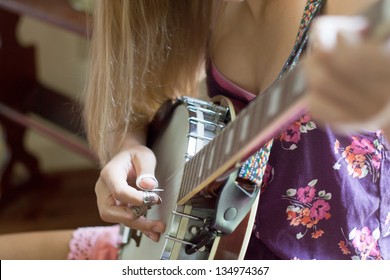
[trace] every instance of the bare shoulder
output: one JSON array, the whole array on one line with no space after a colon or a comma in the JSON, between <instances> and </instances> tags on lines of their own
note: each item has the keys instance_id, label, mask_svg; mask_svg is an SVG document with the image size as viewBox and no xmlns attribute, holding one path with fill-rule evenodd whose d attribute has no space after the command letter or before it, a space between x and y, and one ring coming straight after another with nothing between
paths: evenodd
<instances>
[{"instance_id":1,"label":"bare shoulder","mask_svg":"<svg viewBox=\"0 0 390 280\"><path fill-rule=\"evenodd\" d=\"M325 14L334 15L352 15L357 14L363 11L371 5L379 1L377 0L341 0L343 1L337 0L327 0L324 8L324 12Z\"/></svg>"}]
</instances>

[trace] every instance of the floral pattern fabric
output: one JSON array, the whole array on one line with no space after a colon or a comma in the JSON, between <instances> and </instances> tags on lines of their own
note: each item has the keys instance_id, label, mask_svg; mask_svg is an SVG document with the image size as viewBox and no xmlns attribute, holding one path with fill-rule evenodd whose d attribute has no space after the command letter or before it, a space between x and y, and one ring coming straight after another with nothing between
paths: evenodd
<instances>
[{"instance_id":1,"label":"floral pattern fabric","mask_svg":"<svg viewBox=\"0 0 390 280\"><path fill-rule=\"evenodd\" d=\"M372 233L368 227L364 227L360 230L355 228L349 233L348 237L338 243L339 246L344 255L350 255L352 260L362 260L373 259L378 260L382 259L378 245L378 241L380 237L380 232L378 227Z\"/></svg>"},{"instance_id":2,"label":"floral pattern fabric","mask_svg":"<svg viewBox=\"0 0 390 280\"><path fill-rule=\"evenodd\" d=\"M304 114L292 123L274 139L268 163L265 168L261 184L261 194L252 237L248 247L246 259L354 259L369 260L390 259L390 156L389 145L380 132L364 131L348 137L338 135L329 128L318 127L310 115ZM309 0L307 5L294 49L286 63L280 76L294 67L304 47L311 21L318 12L324 1ZM208 75L209 95L221 94L234 99L234 94L225 90L216 83L212 76ZM237 98L238 102L243 102L242 98Z\"/></svg>"},{"instance_id":3,"label":"floral pattern fabric","mask_svg":"<svg viewBox=\"0 0 390 280\"><path fill-rule=\"evenodd\" d=\"M303 116L297 120L276 138L266 170L273 170L264 177L254 236L259 243L252 242L250 246L265 246L279 258L288 259L344 259L377 260L390 258L390 201L389 196L390 170L388 143L380 132L367 132L348 137L337 136L329 129L320 129L313 123L309 127L313 129L300 129L308 124L309 116Z\"/></svg>"},{"instance_id":4,"label":"floral pattern fabric","mask_svg":"<svg viewBox=\"0 0 390 280\"><path fill-rule=\"evenodd\" d=\"M307 133L317 128L315 123L312 120L310 115L308 114L303 114L299 119L295 121L285 130L280 134L279 139L283 144L284 142L283 148L287 150L293 150L297 148L302 135L303 134Z\"/></svg>"},{"instance_id":5,"label":"floral pattern fabric","mask_svg":"<svg viewBox=\"0 0 390 280\"><path fill-rule=\"evenodd\" d=\"M390 259L390 176L389 145L380 132L366 132L347 137L339 136L329 129L319 129L309 114L300 117L283 131L275 140L262 184L262 191L254 233L255 237L249 245L257 247L259 252L270 251L266 257L289 259L350 259L371 260ZM308 22L315 14L315 4L323 1L309 1L302 22ZM305 28L300 28L298 38L305 32ZM259 254L246 257L258 258L263 256ZM297 61L300 55L296 56L291 60ZM300 24L308 28L307 24Z\"/></svg>"},{"instance_id":6,"label":"floral pattern fabric","mask_svg":"<svg viewBox=\"0 0 390 280\"><path fill-rule=\"evenodd\" d=\"M327 220L331 218L330 209L330 205L328 202L332 197L331 193L327 193L323 190L317 192L316 187L318 180L314 179L305 186L297 189L292 188L287 190L285 195L281 198L287 199L290 203L286 210L287 218L290 222L291 226L304 228L304 232L301 231L296 234L296 239L301 239L306 235L308 231L312 231L311 238L319 238L325 233L320 227L320 220Z\"/></svg>"},{"instance_id":7,"label":"floral pattern fabric","mask_svg":"<svg viewBox=\"0 0 390 280\"><path fill-rule=\"evenodd\" d=\"M340 170L341 166L339 162L340 160L344 160L347 164L347 169L349 175L355 178L363 178L369 175L371 175L373 182L376 182L379 178L380 163L382 158L381 151L383 148L382 144L377 140L372 143L366 138L352 137L352 141L348 146L344 148L340 146L340 142L336 140L334 148L336 154L342 155L339 161L334 164L333 168L336 170Z\"/></svg>"}]
</instances>

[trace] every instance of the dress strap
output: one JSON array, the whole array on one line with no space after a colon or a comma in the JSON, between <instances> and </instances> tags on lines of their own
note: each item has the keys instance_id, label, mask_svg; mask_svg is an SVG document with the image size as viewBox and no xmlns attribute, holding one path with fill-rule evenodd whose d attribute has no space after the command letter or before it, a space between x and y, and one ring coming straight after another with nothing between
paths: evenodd
<instances>
[{"instance_id":1,"label":"dress strap","mask_svg":"<svg viewBox=\"0 0 390 280\"><path fill-rule=\"evenodd\" d=\"M285 72L291 70L295 66L299 59L302 52L305 48L307 44L308 38L308 32L314 18L321 13L322 7L326 0L308 0L304 10L303 14L297 34L296 41L292 51L284 66L279 74L279 78L282 77Z\"/></svg>"}]
</instances>

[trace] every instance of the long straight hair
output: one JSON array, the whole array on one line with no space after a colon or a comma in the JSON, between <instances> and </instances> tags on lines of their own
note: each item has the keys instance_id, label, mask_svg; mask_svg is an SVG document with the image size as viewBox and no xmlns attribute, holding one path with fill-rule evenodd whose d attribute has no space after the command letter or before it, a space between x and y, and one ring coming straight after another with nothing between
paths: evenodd
<instances>
[{"instance_id":1,"label":"long straight hair","mask_svg":"<svg viewBox=\"0 0 390 280\"><path fill-rule=\"evenodd\" d=\"M100 0L96 2L93 18L89 73L87 79L84 114L88 140L92 149L96 154L103 166L116 153L129 132L138 130L146 126L159 106L165 101L180 95L196 95L199 76L203 67L207 42L209 31L212 1L206 0Z\"/></svg>"}]
</instances>

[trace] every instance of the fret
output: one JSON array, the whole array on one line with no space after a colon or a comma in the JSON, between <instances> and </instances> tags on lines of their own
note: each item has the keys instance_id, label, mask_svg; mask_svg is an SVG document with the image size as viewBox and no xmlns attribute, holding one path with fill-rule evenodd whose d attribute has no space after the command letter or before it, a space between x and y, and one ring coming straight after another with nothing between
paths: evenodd
<instances>
[{"instance_id":1,"label":"fret","mask_svg":"<svg viewBox=\"0 0 390 280\"><path fill-rule=\"evenodd\" d=\"M194 169L192 164L189 164L187 167L188 170L186 179L184 184L182 183L181 185L179 197L179 200L185 196L188 193L192 186L192 173Z\"/></svg>"},{"instance_id":2,"label":"fret","mask_svg":"<svg viewBox=\"0 0 390 280\"><path fill-rule=\"evenodd\" d=\"M240 150L241 146L242 148L242 143L245 138L246 138L246 134L248 133L249 119L244 117L247 115L243 115L240 117L235 119L233 123L234 129L236 132L234 136L233 147L234 148L232 148L234 152ZM243 122L244 121L245 121L247 122L244 127Z\"/></svg>"},{"instance_id":3,"label":"fret","mask_svg":"<svg viewBox=\"0 0 390 280\"><path fill-rule=\"evenodd\" d=\"M247 138L248 132L249 132L250 116L249 114L245 114L245 115L237 119L240 120L238 121L242 120L241 123L240 128L241 126L241 131L239 141L240 143L244 142Z\"/></svg>"},{"instance_id":4,"label":"fret","mask_svg":"<svg viewBox=\"0 0 390 280\"><path fill-rule=\"evenodd\" d=\"M197 165L196 168L196 176L194 176L193 184L193 188L190 189L192 190L198 186L202 182L201 178L202 172L203 171L202 168L203 168L202 166L204 163L204 155L203 150L199 152Z\"/></svg>"},{"instance_id":5,"label":"fret","mask_svg":"<svg viewBox=\"0 0 390 280\"><path fill-rule=\"evenodd\" d=\"M209 161L210 155L209 150L214 148L212 144L209 145L210 141L200 152L201 154L201 161L198 172L198 178L197 176L195 185L197 186L200 184L211 174L209 166ZM217 130L219 125L213 123L211 124L207 128L206 126L206 131L213 131L214 134L216 129ZM214 120L215 123L219 120Z\"/></svg>"},{"instance_id":6,"label":"fret","mask_svg":"<svg viewBox=\"0 0 390 280\"><path fill-rule=\"evenodd\" d=\"M206 179L210 176L215 172L216 166L218 166L217 159L218 145L217 147L218 142L216 141L211 141L207 147L205 161L205 170L204 174L202 178L202 181ZM214 138L214 140L218 140L217 138L220 133Z\"/></svg>"},{"instance_id":7,"label":"fret","mask_svg":"<svg viewBox=\"0 0 390 280\"><path fill-rule=\"evenodd\" d=\"M197 160L198 158L196 154L192 159L187 162L186 165L185 169L187 172L186 177L186 181L185 185L182 184L181 190L179 195L179 199L180 199L190 192L190 191L193 187L193 180L195 173L197 162Z\"/></svg>"},{"instance_id":8,"label":"fret","mask_svg":"<svg viewBox=\"0 0 390 280\"><path fill-rule=\"evenodd\" d=\"M296 92L294 89L295 85L296 87L296 83L294 80L295 78L293 74L294 71L290 71L285 77L282 82L282 85L284 94L283 101L279 109L281 116L284 112L284 109L288 108L293 102L296 97L295 96Z\"/></svg>"},{"instance_id":9,"label":"fret","mask_svg":"<svg viewBox=\"0 0 390 280\"><path fill-rule=\"evenodd\" d=\"M305 92L306 85L305 84L303 73L302 71L297 71L301 69L297 66L295 71L290 72L288 76L287 76L285 80L285 84L287 85L288 91L286 95L286 99L281 110L281 111L285 111L299 100L300 100L302 96ZM298 118L299 118L300 114L302 114L302 111L298 110L293 116L289 116L289 119L286 119L285 123L286 122L288 121L287 126L289 124Z\"/></svg>"},{"instance_id":10,"label":"fret","mask_svg":"<svg viewBox=\"0 0 390 280\"><path fill-rule=\"evenodd\" d=\"M237 118L236 120L228 124L228 125L225 129L226 131L224 139L224 146L222 151L221 152L221 164L225 164L227 162L231 159L231 155L235 153L238 150L233 148L237 146L235 143L238 142L240 131L240 130L238 126ZM240 146L237 147L240 148Z\"/></svg>"},{"instance_id":11,"label":"fret","mask_svg":"<svg viewBox=\"0 0 390 280\"><path fill-rule=\"evenodd\" d=\"M202 175L204 168L205 155L206 156L204 153L201 153L203 151L200 151L201 154L200 156L201 156L200 164L198 172L198 174L197 178L201 178L202 176Z\"/></svg>"},{"instance_id":12,"label":"fret","mask_svg":"<svg viewBox=\"0 0 390 280\"><path fill-rule=\"evenodd\" d=\"M255 99L252 103L254 104L249 109L247 113L248 118L249 116L251 127L249 132L249 136L244 141L241 145L244 145L248 143L253 139L262 131L267 120L266 114L269 97L268 96L263 94L257 97L259 99ZM250 156L250 154L245 154L244 157L239 160L243 161L247 159L246 157ZM249 153L251 153L256 151L252 151Z\"/></svg>"},{"instance_id":13,"label":"fret","mask_svg":"<svg viewBox=\"0 0 390 280\"><path fill-rule=\"evenodd\" d=\"M208 170L204 167L207 165L208 151L209 150L211 145L208 144L199 151L196 155L194 159L195 161L192 163L194 171L193 172L192 180L190 182L191 187L189 187L187 193L191 191L195 188L199 186L208 176Z\"/></svg>"},{"instance_id":14,"label":"fret","mask_svg":"<svg viewBox=\"0 0 390 280\"><path fill-rule=\"evenodd\" d=\"M224 155L230 155L233 143L235 130L234 127L234 122L229 128L228 132L227 130L226 143L224 149Z\"/></svg>"},{"instance_id":15,"label":"fret","mask_svg":"<svg viewBox=\"0 0 390 280\"><path fill-rule=\"evenodd\" d=\"M269 95L266 94L267 92L261 96L257 97L260 99L256 99L248 106L248 110L247 114L248 114L250 119L249 126L249 134L246 140L245 141L246 143L252 140L263 128L262 124L266 122L267 121L266 114L268 106ZM259 123L256 119L260 119ZM253 118L255 117L256 121Z\"/></svg>"},{"instance_id":16,"label":"fret","mask_svg":"<svg viewBox=\"0 0 390 280\"><path fill-rule=\"evenodd\" d=\"M297 99L299 99L302 86L302 84L297 83L296 76L293 74L296 72L290 72L289 74L284 80L285 85L286 89L286 99L281 110L285 110L293 104L294 104Z\"/></svg>"},{"instance_id":17,"label":"fret","mask_svg":"<svg viewBox=\"0 0 390 280\"><path fill-rule=\"evenodd\" d=\"M201 148L203 148L204 143L202 142L204 141L203 139L205 136L205 122L207 121L201 121L204 117L203 111L198 109L197 111L196 109L196 115L199 120L197 121L196 132L197 136L196 147L196 152L199 152Z\"/></svg>"},{"instance_id":18,"label":"fret","mask_svg":"<svg viewBox=\"0 0 390 280\"><path fill-rule=\"evenodd\" d=\"M188 148L187 152L190 157L193 157L196 153L196 138L190 135L186 136L188 137Z\"/></svg>"},{"instance_id":19,"label":"fret","mask_svg":"<svg viewBox=\"0 0 390 280\"><path fill-rule=\"evenodd\" d=\"M290 83L292 82L292 88L291 86L292 92L289 96L290 97L297 98L295 97L300 96L304 93L306 86L306 82L304 74L304 72L301 68L300 66L296 66L295 71L290 75L287 77Z\"/></svg>"},{"instance_id":20,"label":"fret","mask_svg":"<svg viewBox=\"0 0 390 280\"><path fill-rule=\"evenodd\" d=\"M191 164L190 166L189 161L187 161L184 166L183 174L183 178L181 184L181 186L179 194L179 198L183 197L186 193L186 190L189 183L189 175L191 167Z\"/></svg>"},{"instance_id":21,"label":"fret","mask_svg":"<svg viewBox=\"0 0 390 280\"><path fill-rule=\"evenodd\" d=\"M284 95L281 99L279 103L278 113L278 117L282 116L285 111L288 107L292 105L292 103L288 101L290 100L290 99L293 95L293 91L292 89L294 81L291 80L291 75L287 75L286 79L285 79L280 83L280 87L284 93ZM282 127L279 129L283 129Z\"/></svg>"},{"instance_id":22,"label":"fret","mask_svg":"<svg viewBox=\"0 0 390 280\"><path fill-rule=\"evenodd\" d=\"M269 93L267 96L268 91L261 96L259 96L259 100L256 100L256 106L254 107L253 120L254 124L256 125L255 129L256 135L257 133L262 131L269 120L267 117L267 111L269 99Z\"/></svg>"},{"instance_id":23,"label":"fret","mask_svg":"<svg viewBox=\"0 0 390 280\"><path fill-rule=\"evenodd\" d=\"M212 150L210 152L210 157L207 164L208 164L208 172L213 173L209 171L212 170L213 165L214 161L215 151L216 150L215 145L212 144L214 143L209 143L211 144L207 146L211 147L208 149Z\"/></svg>"},{"instance_id":24,"label":"fret","mask_svg":"<svg viewBox=\"0 0 390 280\"><path fill-rule=\"evenodd\" d=\"M224 139L226 134L226 130L225 129L221 131L216 138L215 144L215 148L214 161L212 165L212 172L214 172L217 168L223 164L222 155L223 148L224 144Z\"/></svg>"},{"instance_id":25,"label":"fret","mask_svg":"<svg viewBox=\"0 0 390 280\"><path fill-rule=\"evenodd\" d=\"M189 184L190 184L192 176L193 176L193 170L194 158L196 154L196 138L192 137L193 136L188 136L188 152L191 157L191 159L186 162L186 167L187 171L185 183L185 189L183 190L187 189ZM189 128L192 129L194 128Z\"/></svg>"},{"instance_id":26,"label":"fret","mask_svg":"<svg viewBox=\"0 0 390 280\"><path fill-rule=\"evenodd\" d=\"M199 168L201 158L201 154L199 153L197 153L194 157L192 161L192 165L191 169L190 182L189 187L187 191L187 193L194 189L196 186L195 182L196 182L197 175Z\"/></svg>"},{"instance_id":27,"label":"fret","mask_svg":"<svg viewBox=\"0 0 390 280\"><path fill-rule=\"evenodd\" d=\"M212 145L206 145L202 150L201 152L203 153L203 157L202 161L203 161L202 173L199 179L200 181L201 182L202 182L211 174L208 166L209 164L210 155L210 151L209 150L211 149Z\"/></svg>"},{"instance_id":28,"label":"fret","mask_svg":"<svg viewBox=\"0 0 390 280\"><path fill-rule=\"evenodd\" d=\"M267 117L271 118L276 115L277 112L280 107L282 91L282 86L278 85L274 86L271 91L268 95L270 96L270 100L267 112Z\"/></svg>"}]
</instances>

